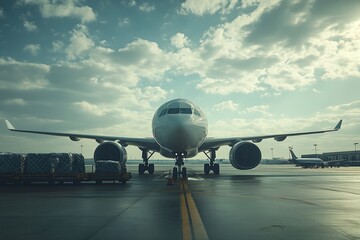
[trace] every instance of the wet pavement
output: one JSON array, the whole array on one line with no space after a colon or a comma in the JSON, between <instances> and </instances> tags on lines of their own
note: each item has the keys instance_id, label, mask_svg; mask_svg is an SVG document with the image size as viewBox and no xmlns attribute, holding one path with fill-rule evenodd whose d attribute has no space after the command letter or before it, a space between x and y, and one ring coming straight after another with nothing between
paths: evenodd
<instances>
[{"instance_id":1,"label":"wet pavement","mask_svg":"<svg viewBox=\"0 0 360 240\"><path fill-rule=\"evenodd\" d=\"M157 164L154 175L137 176L137 165L129 165L128 169L133 173L133 179L125 184L109 182L105 184L85 183L78 185L67 184L61 185L33 184L29 186L17 185L0 186L0 239L117 239L121 238L138 239L294 239L360 239L360 168L303 169L290 166L268 166L262 165L250 171L239 171L226 164L221 164L221 175L203 175L203 166L188 164L189 177L187 181L176 180L173 185L167 186L167 172L174 166Z\"/></svg>"}]
</instances>

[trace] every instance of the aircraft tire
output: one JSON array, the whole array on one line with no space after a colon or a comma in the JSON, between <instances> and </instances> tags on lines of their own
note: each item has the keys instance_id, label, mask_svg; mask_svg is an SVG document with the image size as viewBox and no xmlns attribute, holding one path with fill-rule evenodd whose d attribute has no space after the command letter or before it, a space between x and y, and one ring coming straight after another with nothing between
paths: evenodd
<instances>
[{"instance_id":1,"label":"aircraft tire","mask_svg":"<svg viewBox=\"0 0 360 240\"><path fill-rule=\"evenodd\" d=\"M213 170L214 174L219 174L220 172L220 168L219 164L215 163L213 167Z\"/></svg>"},{"instance_id":2,"label":"aircraft tire","mask_svg":"<svg viewBox=\"0 0 360 240\"><path fill-rule=\"evenodd\" d=\"M173 170L173 175L172 177L175 181L177 178L178 171L177 167L174 167Z\"/></svg>"},{"instance_id":3,"label":"aircraft tire","mask_svg":"<svg viewBox=\"0 0 360 240\"><path fill-rule=\"evenodd\" d=\"M204 172L205 174L209 174L210 172L210 166L207 162L205 165L204 163Z\"/></svg>"},{"instance_id":4,"label":"aircraft tire","mask_svg":"<svg viewBox=\"0 0 360 240\"><path fill-rule=\"evenodd\" d=\"M184 167L182 169L182 177L183 179L187 179L187 169L188 168Z\"/></svg>"},{"instance_id":5,"label":"aircraft tire","mask_svg":"<svg viewBox=\"0 0 360 240\"><path fill-rule=\"evenodd\" d=\"M153 174L154 172L154 164L149 164L148 166L148 170L149 174Z\"/></svg>"},{"instance_id":6,"label":"aircraft tire","mask_svg":"<svg viewBox=\"0 0 360 240\"><path fill-rule=\"evenodd\" d=\"M138 170L139 175L143 175L145 171L145 167L144 164L140 164L139 163Z\"/></svg>"}]
</instances>

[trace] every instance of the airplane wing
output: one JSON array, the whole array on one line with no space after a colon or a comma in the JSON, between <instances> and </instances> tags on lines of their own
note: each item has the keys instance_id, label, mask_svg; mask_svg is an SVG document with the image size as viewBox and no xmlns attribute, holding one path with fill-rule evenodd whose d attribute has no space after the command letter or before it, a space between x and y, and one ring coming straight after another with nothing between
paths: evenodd
<instances>
[{"instance_id":1,"label":"airplane wing","mask_svg":"<svg viewBox=\"0 0 360 240\"><path fill-rule=\"evenodd\" d=\"M5 123L9 131L20 132L38 134L57 136L69 137L71 140L76 141L80 140L81 138L92 139L96 140L99 144L100 143L104 141L116 141L118 142L125 147L129 145L136 146L140 148L143 148L158 152L159 150L160 152L160 147L158 143L156 142L154 138L134 138L126 137L112 136L94 135L71 133L50 132L44 131L23 130L17 129L7 120L5 120Z\"/></svg>"},{"instance_id":2,"label":"airplane wing","mask_svg":"<svg viewBox=\"0 0 360 240\"><path fill-rule=\"evenodd\" d=\"M228 145L228 146L232 146L238 142L243 141L252 141L255 143L261 142L263 139L274 138L274 140L278 141L282 141L286 139L287 137L291 136L306 135L324 133L328 132L337 131L341 128L342 122L342 120L340 120L334 129L324 130L315 131L301 132L290 133L278 134L264 135L254 136L242 137L220 138L207 138L201 146L200 145L199 151L205 151L211 149L217 149L221 146Z\"/></svg>"}]
</instances>

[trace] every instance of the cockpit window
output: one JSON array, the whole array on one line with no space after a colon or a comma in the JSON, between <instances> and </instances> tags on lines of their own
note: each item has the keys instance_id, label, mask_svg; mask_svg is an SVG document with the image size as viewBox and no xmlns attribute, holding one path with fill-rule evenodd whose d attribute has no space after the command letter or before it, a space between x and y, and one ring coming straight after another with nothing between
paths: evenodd
<instances>
[{"instance_id":1,"label":"cockpit window","mask_svg":"<svg viewBox=\"0 0 360 240\"><path fill-rule=\"evenodd\" d=\"M183 114L192 114L192 109L190 108L180 108L180 113Z\"/></svg>"},{"instance_id":2,"label":"cockpit window","mask_svg":"<svg viewBox=\"0 0 360 240\"><path fill-rule=\"evenodd\" d=\"M196 109L194 109L194 114L198 116L201 116L200 112Z\"/></svg>"},{"instance_id":3,"label":"cockpit window","mask_svg":"<svg viewBox=\"0 0 360 240\"><path fill-rule=\"evenodd\" d=\"M178 114L179 112L179 108L169 108L167 112L169 114Z\"/></svg>"},{"instance_id":4,"label":"cockpit window","mask_svg":"<svg viewBox=\"0 0 360 240\"><path fill-rule=\"evenodd\" d=\"M159 117L163 116L167 113L168 114L187 114L191 115L193 113L193 109L189 108L168 108L170 109L166 109L162 110L160 114L159 113Z\"/></svg>"},{"instance_id":5,"label":"cockpit window","mask_svg":"<svg viewBox=\"0 0 360 240\"><path fill-rule=\"evenodd\" d=\"M161 117L165 115L167 111L167 109L163 109L159 115L159 117Z\"/></svg>"}]
</instances>

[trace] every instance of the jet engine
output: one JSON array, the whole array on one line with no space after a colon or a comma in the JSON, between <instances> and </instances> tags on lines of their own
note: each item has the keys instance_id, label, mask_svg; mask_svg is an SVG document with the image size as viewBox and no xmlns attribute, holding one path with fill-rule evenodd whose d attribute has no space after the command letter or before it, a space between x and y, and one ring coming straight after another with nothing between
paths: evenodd
<instances>
[{"instance_id":1,"label":"jet engine","mask_svg":"<svg viewBox=\"0 0 360 240\"><path fill-rule=\"evenodd\" d=\"M260 163L261 159L261 152L259 148L254 144L250 142L238 142L232 147L230 151L229 158L230 162L234 168L244 170L252 169L256 167Z\"/></svg>"},{"instance_id":2,"label":"jet engine","mask_svg":"<svg viewBox=\"0 0 360 240\"><path fill-rule=\"evenodd\" d=\"M94 152L94 160L95 162L99 160L107 160L118 161L122 164L125 164L127 160L127 152L125 148L121 145L119 143L113 142L104 142L97 147Z\"/></svg>"}]
</instances>

